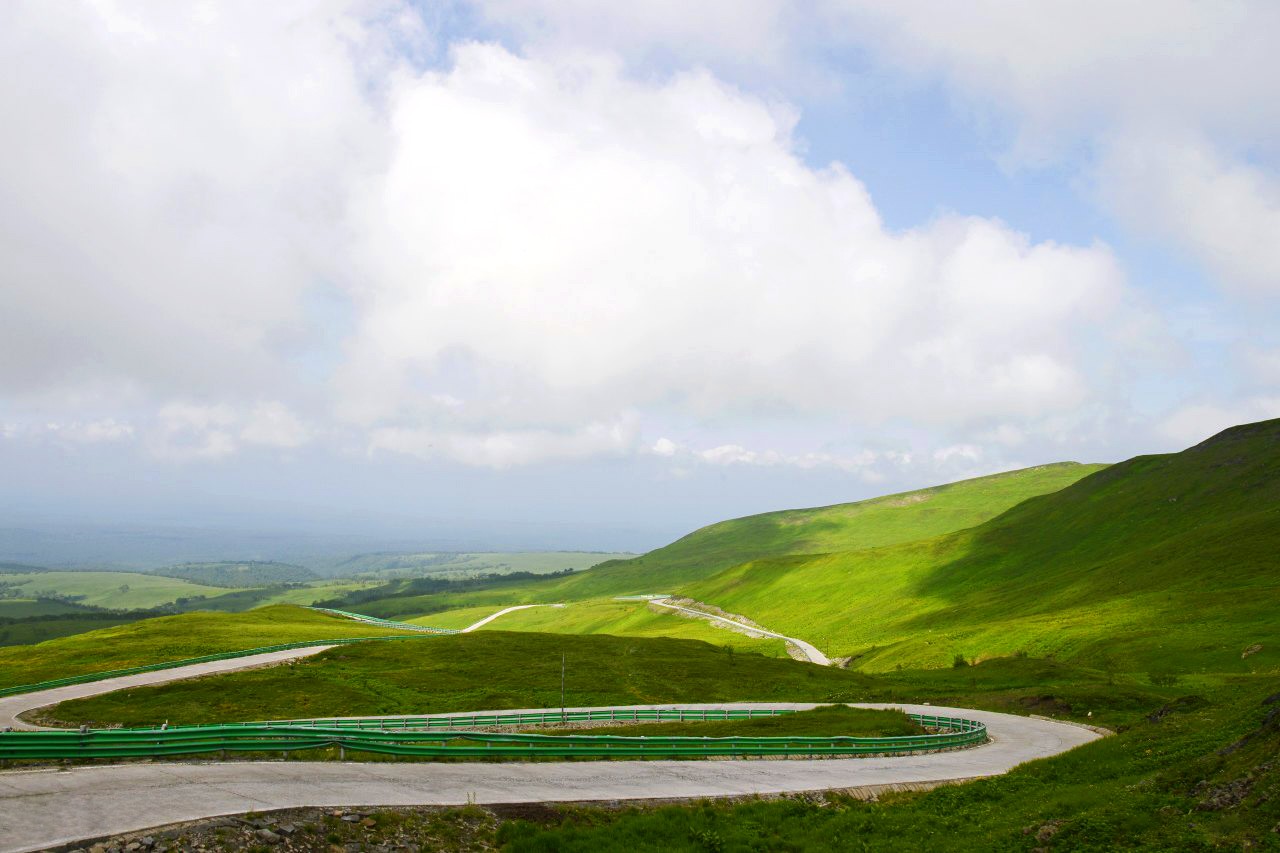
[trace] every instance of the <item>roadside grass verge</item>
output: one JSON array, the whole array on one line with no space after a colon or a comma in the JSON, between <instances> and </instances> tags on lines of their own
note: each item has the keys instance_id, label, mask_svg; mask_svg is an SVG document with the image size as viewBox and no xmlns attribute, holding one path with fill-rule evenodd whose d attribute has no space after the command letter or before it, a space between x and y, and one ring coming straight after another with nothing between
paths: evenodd
<instances>
[{"instance_id":1,"label":"roadside grass verge","mask_svg":"<svg viewBox=\"0 0 1280 853\"><path fill-rule=\"evenodd\" d=\"M69 724L123 725L179 724L554 707L560 706L561 654L566 659L565 700L570 706L784 700L823 702L830 695L851 693L871 681L858 673L736 651L694 640L482 631L470 634L434 637L415 643L369 643L336 648L289 664L119 692L61 703L50 715Z\"/></svg>"},{"instance_id":2,"label":"roadside grass verge","mask_svg":"<svg viewBox=\"0 0 1280 853\"><path fill-rule=\"evenodd\" d=\"M834 849L904 851L1033 851L1280 849L1280 837L1272 830L1280 824L1280 733L1274 680L1246 676L1196 701L1156 709L1119 735L1094 742L1062 755L1025 764L1006 775L920 793L881 794L874 803L835 794L739 802L701 802L691 806L633 807L616 810L562 806L535 820L506 821L495 833L494 845L518 853L547 851L776 850Z\"/></svg>"},{"instance_id":3,"label":"roadside grass verge","mask_svg":"<svg viewBox=\"0 0 1280 853\"><path fill-rule=\"evenodd\" d=\"M244 613L201 612L154 618L52 640L31 646L17 646L0 649L0 688L89 673L153 664L250 648L310 640L409 633L384 629L292 606L272 606Z\"/></svg>"},{"instance_id":4,"label":"roadside grass verge","mask_svg":"<svg viewBox=\"0 0 1280 853\"><path fill-rule=\"evenodd\" d=\"M785 642L774 638L752 638L716 622L683 617L673 611L652 609L643 601L616 601L605 599L572 603L562 608L539 607L509 613L480 629L578 634L606 634L643 637L669 637L698 640L773 657L787 657ZM429 625L432 617L424 617L421 622Z\"/></svg>"}]
</instances>

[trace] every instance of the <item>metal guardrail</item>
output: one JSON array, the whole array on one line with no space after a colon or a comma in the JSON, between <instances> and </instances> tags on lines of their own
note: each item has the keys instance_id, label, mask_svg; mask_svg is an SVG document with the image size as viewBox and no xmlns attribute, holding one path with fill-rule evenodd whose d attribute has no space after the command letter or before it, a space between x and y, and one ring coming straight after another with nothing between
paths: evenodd
<instances>
[{"instance_id":1,"label":"metal guardrail","mask_svg":"<svg viewBox=\"0 0 1280 853\"><path fill-rule=\"evenodd\" d=\"M390 636L382 636L311 640L234 651L134 667L89 673L41 682L0 688L0 697L4 697L64 686L86 683L123 676L138 674L191 665L279 651L318 646L341 645L370 641L416 640L424 638L420 636Z\"/></svg>"},{"instance_id":2,"label":"metal guardrail","mask_svg":"<svg viewBox=\"0 0 1280 853\"><path fill-rule=\"evenodd\" d=\"M744 719L794 713L791 709L710 709L706 710L599 708L572 712L498 713L366 719L320 719L157 728L0 732L0 759L74 759L170 756L233 752L284 752L327 748L403 756L477 758L605 757L686 758L717 756L801 756L909 754L979 745L987 740L986 725L961 718L914 714L908 716L923 726L942 730L936 733L893 737L815 736L726 737L587 735L550 735L514 732L476 731L468 727L480 727L590 721L653 722Z\"/></svg>"},{"instance_id":3,"label":"metal guardrail","mask_svg":"<svg viewBox=\"0 0 1280 853\"><path fill-rule=\"evenodd\" d=\"M307 609L345 618L379 627L433 634L453 634L462 633L457 629L451 629L426 626L391 620L330 608L308 606Z\"/></svg>"}]
</instances>

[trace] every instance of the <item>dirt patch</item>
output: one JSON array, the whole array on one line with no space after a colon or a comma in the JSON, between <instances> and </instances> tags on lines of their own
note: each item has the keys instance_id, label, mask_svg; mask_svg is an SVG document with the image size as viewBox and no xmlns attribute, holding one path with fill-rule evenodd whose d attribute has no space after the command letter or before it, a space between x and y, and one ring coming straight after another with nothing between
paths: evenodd
<instances>
[{"instance_id":1,"label":"dirt patch","mask_svg":"<svg viewBox=\"0 0 1280 853\"><path fill-rule=\"evenodd\" d=\"M1022 697L1017 701L1021 706L1029 711L1044 714L1051 714L1055 713L1068 714L1072 711L1072 706L1067 702L1052 695Z\"/></svg>"}]
</instances>

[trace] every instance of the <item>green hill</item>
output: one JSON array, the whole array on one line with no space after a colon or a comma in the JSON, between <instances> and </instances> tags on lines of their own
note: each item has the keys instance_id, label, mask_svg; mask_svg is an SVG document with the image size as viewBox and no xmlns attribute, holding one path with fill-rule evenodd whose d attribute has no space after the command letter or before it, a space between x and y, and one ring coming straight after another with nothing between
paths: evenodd
<instances>
[{"instance_id":1,"label":"green hill","mask_svg":"<svg viewBox=\"0 0 1280 853\"><path fill-rule=\"evenodd\" d=\"M368 591L335 606L347 606L360 612L390 618L403 618L465 607L602 599L619 595L672 592L678 586L756 557L797 553L806 554L883 546L962 529L992 518L1029 497L1059 490L1105 466L1059 463L983 477L937 487L834 506L773 512L713 524L636 559L606 561L588 570L557 578L486 583L477 587L437 585L427 589L420 583L416 586L390 587L382 594ZM549 624L541 630L558 630Z\"/></svg>"},{"instance_id":2,"label":"green hill","mask_svg":"<svg viewBox=\"0 0 1280 853\"><path fill-rule=\"evenodd\" d=\"M925 489L825 507L776 511L712 524L633 560L607 562L576 579L574 586L617 587L620 592L669 592L671 587L753 559L793 554L813 554L888 546L976 526L1031 497L1059 490L1106 466L1065 462L1007 472Z\"/></svg>"},{"instance_id":3,"label":"green hill","mask_svg":"<svg viewBox=\"0 0 1280 853\"><path fill-rule=\"evenodd\" d=\"M404 634L409 632L389 630L293 606L268 606L246 613L194 613L153 618L42 642L35 645L0 648L0 688L75 675L145 665L264 646L320 639Z\"/></svg>"},{"instance_id":4,"label":"green hill","mask_svg":"<svg viewBox=\"0 0 1280 853\"><path fill-rule=\"evenodd\" d=\"M320 577L308 568L292 564L263 561L246 561L242 562L219 562L185 563L154 570L152 574L167 577L181 579L208 586L239 589L315 581Z\"/></svg>"},{"instance_id":5,"label":"green hill","mask_svg":"<svg viewBox=\"0 0 1280 853\"><path fill-rule=\"evenodd\" d=\"M775 630L804 637L837 654L857 655L857 665L875 669L899 665L945 666L958 654L969 658L1003 654L1053 655L1106 667L1166 669L1175 655L1180 666L1222 671L1256 670L1280 663L1280 419L1233 428L1179 454L1139 457L1097 472L1060 491L1027 500L994 519L970 529L905 544L833 554L754 560L681 587L680 592L746 615Z\"/></svg>"}]
</instances>

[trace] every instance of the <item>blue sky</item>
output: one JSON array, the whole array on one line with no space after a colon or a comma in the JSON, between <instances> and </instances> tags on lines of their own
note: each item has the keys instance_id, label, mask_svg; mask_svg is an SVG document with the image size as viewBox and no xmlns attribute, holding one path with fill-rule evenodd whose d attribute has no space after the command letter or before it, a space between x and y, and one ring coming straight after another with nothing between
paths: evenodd
<instances>
[{"instance_id":1,"label":"blue sky","mask_svg":"<svg viewBox=\"0 0 1280 853\"><path fill-rule=\"evenodd\" d=\"M1181 448L1233 423L1280 416L1280 74L1273 52L1280 14L1270 3L931 3L842 0L619 4L596 1L333 2L180 6L153 2L10 4L0 11L1 103L13 129L0 144L0 237L9 260L0 274L0 510L11 523L152 524L305 531L515 546L644 549L718 518L789 506L832 503L1057 460L1106 461Z\"/></svg>"}]
</instances>

